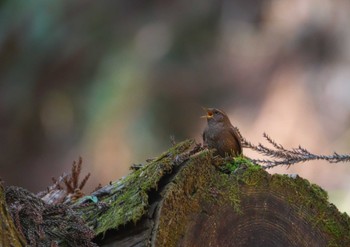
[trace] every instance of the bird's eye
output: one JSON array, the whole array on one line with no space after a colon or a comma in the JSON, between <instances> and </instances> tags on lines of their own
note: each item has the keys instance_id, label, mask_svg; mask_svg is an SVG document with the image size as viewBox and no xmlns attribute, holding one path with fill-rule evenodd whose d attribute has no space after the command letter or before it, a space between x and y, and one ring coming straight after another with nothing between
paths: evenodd
<instances>
[{"instance_id":1,"label":"bird's eye","mask_svg":"<svg viewBox=\"0 0 350 247\"><path fill-rule=\"evenodd\" d=\"M220 113L216 110L215 109L213 113L215 114L217 114Z\"/></svg>"}]
</instances>

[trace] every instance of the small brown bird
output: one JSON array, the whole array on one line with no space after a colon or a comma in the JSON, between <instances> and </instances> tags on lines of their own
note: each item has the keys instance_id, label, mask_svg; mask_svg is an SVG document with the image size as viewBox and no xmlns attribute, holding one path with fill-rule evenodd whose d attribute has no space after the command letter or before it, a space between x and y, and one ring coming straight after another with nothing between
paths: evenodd
<instances>
[{"instance_id":1,"label":"small brown bird","mask_svg":"<svg viewBox=\"0 0 350 247\"><path fill-rule=\"evenodd\" d=\"M237 156L242 154L242 147L239 135L234 128L226 114L222 111L214 108L203 108L207 111L207 115L202 117L207 119L208 124L203 133L203 138L204 146L211 148L215 148L217 154L223 157L228 155Z\"/></svg>"}]
</instances>

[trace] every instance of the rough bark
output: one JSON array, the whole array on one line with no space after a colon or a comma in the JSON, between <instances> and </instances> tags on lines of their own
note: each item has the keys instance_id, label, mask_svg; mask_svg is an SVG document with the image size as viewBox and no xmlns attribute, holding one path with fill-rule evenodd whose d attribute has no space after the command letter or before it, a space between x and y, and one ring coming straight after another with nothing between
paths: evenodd
<instances>
[{"instance_id":1,"label":"rough bark","mask_svg":"<svg viewBox=\"0 0 350 247\"><path fill-rule=\"evenodd\" d=\"M10 215L6 205L4 189L0 181L0 246L4 247L17 246L26 246L26 242L22 236L16 228L11 216Z\"/></svg>"}]
</instances>

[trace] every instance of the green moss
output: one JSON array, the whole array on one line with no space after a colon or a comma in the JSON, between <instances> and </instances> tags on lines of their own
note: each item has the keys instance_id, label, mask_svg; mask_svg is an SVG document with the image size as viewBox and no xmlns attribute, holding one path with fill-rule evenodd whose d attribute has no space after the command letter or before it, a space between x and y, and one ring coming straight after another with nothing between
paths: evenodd
<instances>
[{"instance_id":1,"label":"green moss","mask_svg":"<svg viewBox=\"0 0 350 247\"><path fill-rule=\"evenodd\" d=\"M266 180L267 173L263 171L261 167L252 163L251 161L243 156L239 156L234 158L228 163L226 159L219 159L224 164L220 165L217 165L221 171L225 172L218 176L212 176L211 181L210 188L211 188L219 192L220 196L213 196L209 193L206 194L207 200L217 202L223 205L228 203L233 207L234 211L238 213L242 213L241 206L240 207L242 193L241 189L242 183L249 186L258 186L261 182ZM230 174L226 174L228 170Z\"/></svg>"},{"instance_id":2,"label":"green moss","mask_svg":"<svg viewBox=\"0 0 350 247\"><path fill-rule=\"evenodd\" d=\"M270 184L270 188L278 193L282 194L292 203L297 203L302 201L304 207L309 207L314 205L315 198L319 204L326 204L327 206L328 195L323 189L318 186L314 184L310 184L310 182L304 179L297 177L294 179L286 175L275 174L271 178ZM288 188L288 190L285 189Z\"/></svg>"},{"instance_id":3,"label":"green moss","mask_svg":"<svg viewBox=\"0 0 350 247\"><path fill-rule=\"evenodd\" d=\"M202 206L203 200L203 194L208 199L207 194L208 183L210 183L212 176L215 176L215 167L211 165L210 161L211 159L211 155L210 151L205 150L193 156L179 172L172 182L168 184L168 187L166 191L166 197L161 206L161 216L159 220L159 225L157 234L159 239L162 239L162 242L157 242L156 246L176 246L177 241L180 239L186 228L190 223L187 215L190 214L198 213ZM173 230L168 232L169 227ZM196 177L192 175L196 173Z\"/></svg>"},{"instance_id":4,"label":"green moss","mask_svg":"<svg viewBox=\"0 0 350 247\"><path fill-rule=\"evenodd\" d=\"M109 195L98 199L102 202L108 204L108 209L100 214L101 210L94 204L88 207L81 207L80 212L82 216L95 231L96 235L103 233L110 229L115 229L129 222L133 222L136 223L147 211L149 205L148 196L148 192L153 189L157 189L159 180L165 175L171 173L175 165L174 161L177 156L190 148L194 144L194 140L187 140L176 145L160 156L140 169L133 172L124 178L112 184L111 186Z\"/></svg>"},{"instance_id":5,"label":"green moss","mask_svg":"<svg viewBox=\"0 0 350 247\"><path fill-rule=\"evenodd\" d=\"M224 168L230 172L231 173L235 171L239 166L239 164L235 162L234 161L234 160L231 162L226 163Z\"/></svg>"},{"instance_id":6,"label":"green moss","mask_svg":"<svg viewBox=\"0 0 350 247\"><path fill-rule=\"evenodd\" d=\"M230 204L236 213L242 214L241 205L241 197L240 190L238 184L236 185L231 183L228 189L228 197Z\"/></svg>"},{"instance_id":7,"label":"green moss","mask_svg":"<svg viewBox=\"0 0 350 247\"><path fill-rule=\"evenodd\" d=\"M260 169L260 166L255 165L248 159L242 155L241 156L235 157L231 160L227 161L226 159L221 159L222 162L224 162L224 165L223 165L221 170L226 171L230 172L228 173L232 173L234 172L240 168L255 167L259 167Z\"/></svg>"},{"instance_id":8,"label":"green moss","mask_svg":"<svg viewBox=\"0 0 350 247\"><path fill-rule=\"evenodd\" d=\"M324 221L325 225L325 227L329 233L330 233L338 238L341 237L342 232L340 228L339 229L339 224L333 220L331 218L330 220L326 220Z\"/></svg>"},{"instance_id":9,"label":"green moss","mask_svg":"<svg viewBox=\"0 0 350 247\"><path fill-rule=\"evenodd\" d=\"M252 162L251 161L251 160L247 158L242 155L239 156L234 158L235 163L236 163L241 166L243 165L249 167L261 167L257 165Z\"/></svg>"},{"instance_id":10,"label":"green moss","mask_svg":"<svg viewBox=\"0 0 350 247\"><path fill-rule=\"evenodd\" d=\"M253 186L259 186L263 182L266 180L266 172L262 170L259 166L250 166L240 177L240 178L246 185Z\"/></svg>"},{"instance_id":11,"label":"green moss","mask_svg":"<svg viewBox=\"0 0 350 247\"><path fill-rule=\"evenodd\" d=\"M209 188L211 188L203 193L203 200L204 200L210 203L219 204L220 206L227 205L227 204L231 205L235 212L241 213L240 203L241 201L240 196L240 192L239 183L237 177L233 175L229 174L221 173L210 176Z\"/></svg>"}]
</instances>

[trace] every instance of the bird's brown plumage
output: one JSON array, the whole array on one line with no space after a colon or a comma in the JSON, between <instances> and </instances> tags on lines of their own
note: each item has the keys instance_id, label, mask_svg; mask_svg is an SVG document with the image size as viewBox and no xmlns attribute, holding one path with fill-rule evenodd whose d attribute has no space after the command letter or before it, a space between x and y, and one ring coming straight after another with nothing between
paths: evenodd
<instances>
[{"instance_id":1,"label":"bird's brown plumage","mask_svg":"<svg viewBox=\"0 0 350 247\"><path fill-rule=\"evenodd\" d=\"M242 154L242 147L239 135L237 133L226 114L221 110L213 108L206 108L207 114L204 118L207 118L207 124L208 124L203 133L203 137L204 145L210 148L216 149L216 154L220 155L220 156L224 157L228 155L235 156Z\"/></svg>"}]
</instances>

